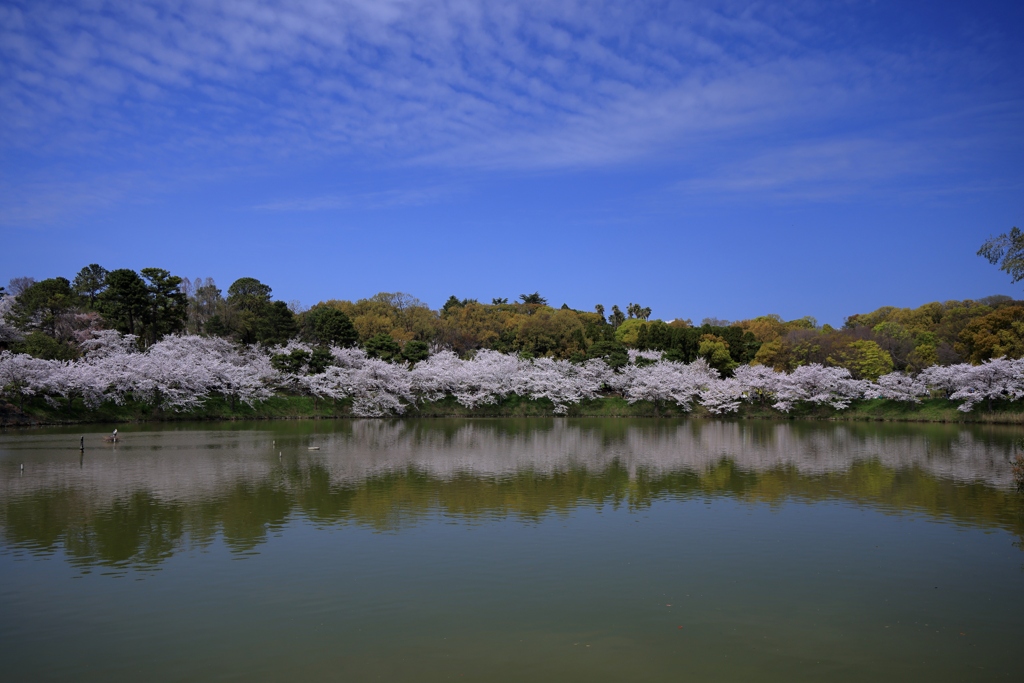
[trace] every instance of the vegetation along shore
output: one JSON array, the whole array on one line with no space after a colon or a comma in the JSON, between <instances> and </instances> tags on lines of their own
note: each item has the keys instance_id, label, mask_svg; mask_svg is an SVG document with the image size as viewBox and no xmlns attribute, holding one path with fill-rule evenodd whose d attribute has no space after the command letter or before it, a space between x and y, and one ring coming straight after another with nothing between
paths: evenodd
<instances>
[{"instance_id":1,"label":"vegetation along shore","mask_svg":"<svg viewBox=\"0 0 1024 683\"><path fill-rule=\"evenodd\" d=\"M14 278L0 293L0 423L13 424L180 419L237 419L320 417L584 415L788 417L1021 423L1024 388L1024 303L1005 296L927 304L914 309L889 307L849 316L839 329L807 317L788 321L772 314L745 320L658 320L640 303L585 311L552 306L538 292L484 302L452 296L439 311L404 293L383 293L356 301L330 299L308 308L273 300L271 288L252 277L236 280L224 295L212 279L189 281L158 268L113 270L92 263L71 279ZM1016 231L1003 240L1024 240Z\"/></svg>"}]
</instances>

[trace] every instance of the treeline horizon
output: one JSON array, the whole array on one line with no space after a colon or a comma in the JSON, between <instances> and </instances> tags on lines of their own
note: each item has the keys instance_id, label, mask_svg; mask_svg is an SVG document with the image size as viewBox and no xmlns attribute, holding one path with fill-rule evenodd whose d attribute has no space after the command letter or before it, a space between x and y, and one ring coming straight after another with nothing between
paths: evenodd
<instances>
[{"instance_id":1,"label":"treeline horizon","mask_svg":"<svg viewBox=\"0 0 1024 683\"><path fill-rule=\"evenodd\" d=\"M465 358L484 348L527 358L550 358L578 362L600 357L613 368L627 364L629 349L663 352L663 359L689 363L700 358L727 377L740 365L762 365L786 372L810 363L845 368L856 378L873 380L894 370L914 374L932 365L979 364L992 358L1024 358L1024 302L1001 294L973 300L928 303L916 308L883 307L871 312L851 314L840 328L820 324L811 316L786 321L774 314L734 321L706 318L696 325L690 319L661 320L653 317L651 308L630 302L624 309L596 304L593 311L551 306L539 292L485 302L452 296L436 311L410 294L382 292L359 300L327 299L307 308L273 299L271 287L252 277L238 278L224 292L212 278L188 280L159 268L109 270L91 263L70 279L59 277L38 281L28 277L13 278L0 292L0 349L50 360L72 360L82 355L80 345L105 328L135 336L143 349L174 333L226 338L244 345L279 346L295 338L314 345L363 348L369 356L395 362L417 362L440 350L450 350Z\"/></svg>"}]
</instances>

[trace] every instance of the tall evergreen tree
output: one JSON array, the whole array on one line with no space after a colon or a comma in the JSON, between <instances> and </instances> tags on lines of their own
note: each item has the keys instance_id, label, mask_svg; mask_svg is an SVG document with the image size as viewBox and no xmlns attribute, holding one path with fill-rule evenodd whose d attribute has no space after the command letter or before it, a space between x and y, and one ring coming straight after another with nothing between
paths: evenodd
<instances>
[{"instance_id":1,"label":"tall evergreen tree","mask_svg":"<svg viewBox=\"0 0 1024 683\"><path fill-rule=\"evenodd\" d=\"M158 268L144 268L141 272L143 278L147 281L148 307L146 318L146 330L149 343L154 343L166 335L183 331L187 314L187 297L181 288L182 278L172 275L166 270Z\"/></svg>"},{"instance_id":2,"label":"tall evergreen tree","mask_svg":"<svg viewBox=\"0 0 1024 683\"><path fill-rule=\"evenodd\" d=\"M57 337L57 323L60 315L74 309L78 301L67 278L59 277L32 283L18 295L11 313L12 320L17 327L28 330L39 330L52 337Z\"/></svg>"},{"instance_id":3,"label":"tall evergreen tree","mask_svg":"<svg viewBox=\"0 0 1024 683\"><path fill-rule=\"evenodd\" d=\"M117 269L108 273L106 279L106 288L97 296L97 308L103 315L106 322L120 332L141 336L144 331L145 317L149 307L149 293L146 284L136 272L130 269Z\"/></svg>"},{"instance_id":4,"label":"tall evergreen tree","mask_svg":"<svg viewBox=\"0 0 1024 683\"><path fill-rule=\"evenodd\" d=\"M96 298L102 291L106 285L106 278L108 271L98 264L90 264L79 271L72 284L72 287L76 293L87 299L89 308L95 308Z\"/></svg>"}]
</instances>

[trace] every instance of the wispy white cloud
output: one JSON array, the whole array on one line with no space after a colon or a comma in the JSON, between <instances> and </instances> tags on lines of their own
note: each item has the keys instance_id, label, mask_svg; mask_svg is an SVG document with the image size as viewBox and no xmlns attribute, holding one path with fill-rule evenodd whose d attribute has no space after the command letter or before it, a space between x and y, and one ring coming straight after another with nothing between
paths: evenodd
<instances>
[{"instance_id":1,"label":"wispy white cloud","mask_svg":"<svg viewBox=\"0 0 1024 683\"><path fill-rule=\"evenodd\" d=\"M972 110L965 114L971 121L986 120L996 129L1019 131L992 138L980 134L964 124L964 111L958 116L944 114L917 120L914 124L856 134L810 135L795 139L760 145L756 151L711 162L690 177L675 184L674 189L691 195L760 198L829 201L856 198L868 195L917 200L969 193L998 192L1022 185L1022 178L990 173L984 166L986 159L998 156L999 152L1024 146L1024 118L1016 108L1005 103ZM960 134L943 134L955 130Z\"/></svg>"},{"instance_id":2,"label":"wispy white cloud","mask_svg":"<svg viewBox=\"0 0 1024 683\"><path fill-rule=\"evenodd\" d=\"M638 138L657 145L665 133L699 130L715 119L720 125L760 123L781 115L798 115L809 100L835 100L835 84L871 66L851 59L831 59L786 32L798 17L774 18L777 26L752 13L681 5L683 12L654 11L648 6L584 1L560 3L392 2L245 3L144 1L130 4L98 2L66 6L36 1L5 7L0 44L8 74L6 117L22 132L7 143L52 132L64 121L119 133L118 124L222 142L225 133L245 130L273 146L329 146L339 152L370 150L441 155L466 143L474 159L493 140L506 163L529 164L528 158L511 159L502 146L518 147L521 136L554 140L583 124L606 142L597 160L635 155ZM145 105L153 118L138 121L137 109ZM557 161L544 154L541 165Z\"/></svg>"},{"instance_id":3,"label":"wispy white cloud","mask_svg":"<svg viewBox=\"0 0 1024 683\"><path fill-rule=\"evenodd\" d=\"M200 0L77 1L15 0L0 7L0 148L38 155L80 155L119 159L128 166L187 164L197 158L204 166L286 156L370 158L377 162L516 169L608 166L645 158L700 163L715 149L720 156L690 186L736 191L815 182L818 170L856 182L857 176L936 163L927 142L900 147L906 158L893 163L889 140L926 111L919 103L961 113L999 89L1000 72L971 41L954 49L925 41L893 43L856 26L856 4L790 3L766 6L721 2L626 3L597 0L485 2L481 0L317 0L312 2ZM824 143L812 154L801 135L805 130L812 140L835 136L846 143ZM951 127L935 134L956 137L965 130ZM1019 111L1019 87L1008 96ZM840 152L841 144L855 145L858 151ZM796 141L788 151L779 139Z\"/></svg>"}]
</instances>

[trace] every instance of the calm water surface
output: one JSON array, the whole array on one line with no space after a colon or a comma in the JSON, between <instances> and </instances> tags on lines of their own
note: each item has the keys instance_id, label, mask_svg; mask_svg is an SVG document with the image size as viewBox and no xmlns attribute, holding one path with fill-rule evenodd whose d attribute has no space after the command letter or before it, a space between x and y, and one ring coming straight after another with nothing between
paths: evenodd
<instances>
[{"instance_id":1,"label":"calm water surface","mask_svg":"<svg viewBox=\"0 0 1024 683\"><path fill-rule=\"evenodd\" d=\"M354 421L123 426L121 443L105 444L99 431L59 428L0 432L0 681L282 681L525 681L951 681L1024 680L1024 498L1014 492L1009 459L1020 430L947 426L552 419L548 420Z\"/></svg>"}]
</instances>

